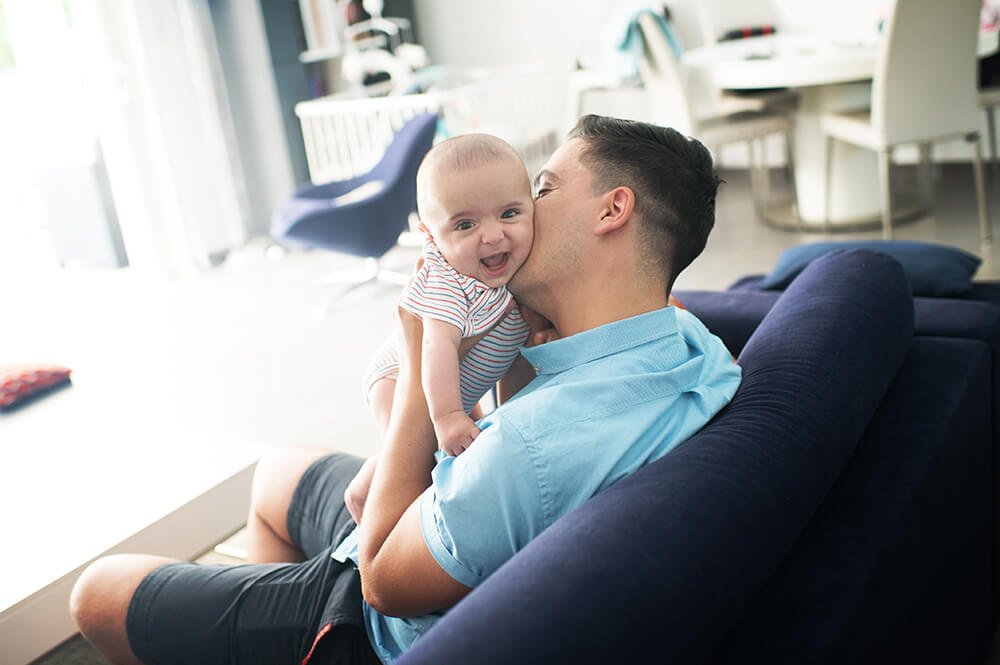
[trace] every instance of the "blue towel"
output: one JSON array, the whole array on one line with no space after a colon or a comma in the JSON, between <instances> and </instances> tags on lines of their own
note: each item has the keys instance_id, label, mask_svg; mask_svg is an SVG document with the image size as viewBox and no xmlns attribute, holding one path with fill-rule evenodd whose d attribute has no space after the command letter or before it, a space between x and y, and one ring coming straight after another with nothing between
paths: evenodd
<instances>
[{"instance_id":1,"label":"blue towel","mask_svg":"<svg viewBox=\"0 0 1000 665\"><path fill-rule=\"evenodd\" d=\"M619 54L618 61L619 74L624 79L634 79L638 77L638 62L642 56L643 44L639 23L639 17L644 14L648 14L655 19L675 54L679 58L683 51L682 45L671 24L662 14L646 7L621 16L625 18L624 23L620 19L611 21L606 35L610 38L612 44Z\"/></svg>"}]
</instances>

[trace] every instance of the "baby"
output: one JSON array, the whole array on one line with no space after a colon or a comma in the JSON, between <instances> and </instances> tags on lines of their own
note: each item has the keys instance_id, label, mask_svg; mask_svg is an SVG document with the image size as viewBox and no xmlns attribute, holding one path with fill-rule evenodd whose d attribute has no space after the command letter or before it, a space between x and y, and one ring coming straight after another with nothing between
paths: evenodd
<instances>
[{"instance_id":1,"label":"baby","mask_svg":"<svg viewBox=\"0 0 1000 665\"><path fill-rule=\"evenodd\" d=\"M507 372L531 332L505 285L527 257L533 240L533 202L528 174L516 151L506 142L485 134L462 135L439 143L428 153L417 172L417 204L423 232L427 233L422 264L400 305L423 320L422 383L439 448L451 456L460 455L480 433L470 414L487 391ZM392 339L386 341L371 360L365 382L369 402L383 435L388 423L399 364ZM358 523L375 467L375 458L370 458L344 494L350 512ZM462 360L458 350L462 339L487 333Z\"/></svg>"}]
</instances>

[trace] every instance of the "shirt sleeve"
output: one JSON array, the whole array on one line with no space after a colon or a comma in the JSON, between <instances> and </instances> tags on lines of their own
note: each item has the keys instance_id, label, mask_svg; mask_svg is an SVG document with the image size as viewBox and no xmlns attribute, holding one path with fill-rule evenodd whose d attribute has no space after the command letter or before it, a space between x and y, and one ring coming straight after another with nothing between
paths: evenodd
<instances>
[{"instance_id":1,"label":"shirt sleeve","mask_svg":"<svg viewBox=\"0 0 1000 665\"><path fill-rule=\"evenodd\" d=\"M485 333L502 320L508 315L506 307L514 297L505 286L491 288L483 287L481 295L470 303L468 319L468 333L464 336L472 336Z\"/></svg>"},{"instance_id":2,"label":"shirt sleeve","mask_svg":"<svg viewBox=\"0 0 1000 665\"><path fill-rule=\"evenodd\" d=\"M419 499L420 525L426 545L442 569L458 582L474 588L543 530L546 514L540 476L526 447L517 432L498 417L492 422L481 422L482 432L470 448L458 457L443 457L432 473L432 484Z\"/></svg>"},{"instance_id":3,"label":"shirt sleeve","mask_svg":"<svg viewBox=\"0 0 1000 665\"><path fill-rule=\"evenodd\" d=\"M446 272L438 269L435 262L425 257L425 261L402 301L401 306L422 319L428 317L455 325L465 337L469 319L469 303L461 284Z\"/></svg>"}]
</instances>

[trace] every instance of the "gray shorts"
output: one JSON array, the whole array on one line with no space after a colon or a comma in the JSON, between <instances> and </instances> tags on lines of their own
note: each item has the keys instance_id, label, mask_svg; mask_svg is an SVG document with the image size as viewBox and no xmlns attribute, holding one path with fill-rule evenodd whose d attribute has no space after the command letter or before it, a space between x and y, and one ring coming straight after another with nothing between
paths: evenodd
<instances>
[{"instance_id":1,"label":"gray shorts","mask_svg":"<svg viewBox=\"0 0 1000 665\"><path fill-rule=\"evenodd\" d=\"M293 541L309 558L304 562L291 564L201 565L188 562L171 563L155 569L140 584L131 601L125 625L130 645L137 658L150 665L188 665L306 663L313 665L380 662L370 645L364 624L359 572L351 562L339 563L329 555L355 525L343 502L344 491L364 460L350 455L334 454L315 461L303 475L288 508L288 530Z\"/></svg>"}]
</instances>

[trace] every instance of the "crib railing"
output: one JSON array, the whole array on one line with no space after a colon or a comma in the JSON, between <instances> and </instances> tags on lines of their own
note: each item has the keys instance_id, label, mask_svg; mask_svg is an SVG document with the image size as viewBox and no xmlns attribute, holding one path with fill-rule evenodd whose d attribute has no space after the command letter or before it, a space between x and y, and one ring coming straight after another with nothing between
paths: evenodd
<instances>
[{"instance_id":1,"label":"crib railing","mask_svg":"<svg viewBox=\"0 0 1000 665\"><path fill-rule=\"evenodd\" d=\"M508 141L520 152L531 174L541 166L558 144L564 112L566 77L552 67L523 66L468 72L464 84L423 94L347 99L334 96L298 103L296 111L301 123L311 181L317 184L364 174L377 163L397 130L411 117L431 110L442 114L439 138L471 132L483 132L496 135Z\"/></svg>"}]
</instances>

